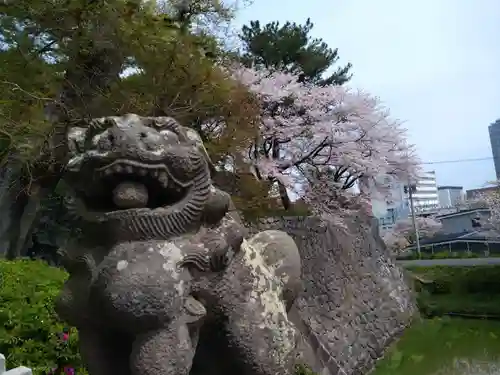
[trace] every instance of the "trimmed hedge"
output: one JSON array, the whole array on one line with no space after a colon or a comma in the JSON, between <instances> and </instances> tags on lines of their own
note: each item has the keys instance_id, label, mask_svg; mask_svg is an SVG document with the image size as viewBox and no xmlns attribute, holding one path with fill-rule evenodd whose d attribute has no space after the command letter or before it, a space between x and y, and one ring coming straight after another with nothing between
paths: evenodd
<instances>
[{"instance_id":1,"label":"trimmed hedge","mask_svg":"<svg viewBox=\"0 0 500 375\"><path fill-rule=\"evenodd\" d=\"M416 267L409 269L412 273L416 274L429 281L424 284L420 284L417 289L418 295L417 301L421 312L427 316L437 316L451 313L483 317L500 317L500 266L460 267L435 266L431 267Z\"/></svg>"},{"instance_id":2,"label":"trimmed hedge","mask_svg":"<svg viewBox=\"0 0 500 375\"><path fill-rule=\"evenodd\" d=\"M489 266L461 267L434 266L430 267L414 267L408 268L410 271L422 276L426 279L434 281L426 287L431 294L446 294L450 293L471 294L479 293L484 294L500 294L500 266L495 265Z\"/></svg>"},{"instance_id":3,"label":"trimmed hedge","mask_svg":"<svg viewBox=\"0 0 500 375\"><path fill-rule=\"evenodd\" d=\"M396 260L408 260L441 259L463 259L478 258L485 257L484 254L480 254L471 252L470 253L463 251L451 251L453 252L445 251L440 252L432 253L423 252L419 255L418 253L414 252L408 255L404 256L398 256Z\"/></svg>"},{"instance_id":4,"label":"trimmed hedge","mask_svg":"<svg viewBox=\"0 0 500 375\"><path fill-rule=\"evenodd\" d=\"M10 367L25 366L31 368L35 375L48 375L52 369L69 365L75 369L78 375L87 373L82 367L77 345L78 339L76 330L66 326L57 318L53 308L53 303L59 292L67 276L63 270L49 266L41 261L19 260L15 261L0 261L0 352L6 356L6 362Z\"/></svg>"}]
</instances>

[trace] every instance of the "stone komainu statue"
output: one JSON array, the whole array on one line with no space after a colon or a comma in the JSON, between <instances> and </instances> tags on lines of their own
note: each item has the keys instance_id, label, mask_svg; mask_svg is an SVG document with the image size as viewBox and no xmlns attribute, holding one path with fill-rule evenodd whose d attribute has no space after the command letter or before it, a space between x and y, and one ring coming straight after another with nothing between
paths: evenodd
<instances>
[{"instance_id":1,"label":"stone komainu statue","mask_svg":"<svg viewBox=\"0 0 500 375\"><path fill-rule=\"evenodd\" d=\"M71 128L68 135L71 158L67 164L65 180L73 192L73 204L83 233L63 250L64 266L70 275L56 304L56 310L62 319L78 328L82 355L91 375L148 375L227 374L278 375L291 374L297 357L298 333L286 315L300 289L300 258L295 243L285 232L265 231L249 238L234 211L230 196L211 185L209 158L198 134L167 117L144 117L130 115L95 119L85 128Z\"/></svg>"}]
</instances>

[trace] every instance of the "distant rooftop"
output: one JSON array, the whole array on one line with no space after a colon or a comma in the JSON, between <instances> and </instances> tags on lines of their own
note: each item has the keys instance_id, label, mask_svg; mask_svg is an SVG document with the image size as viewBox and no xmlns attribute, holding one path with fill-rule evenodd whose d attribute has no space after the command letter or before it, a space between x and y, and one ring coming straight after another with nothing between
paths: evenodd
<instances>
[{"instance_id":1,"label":"distant rooftop","mask_svg":"<svg viewBox=\"0 0 500 375\"><path fill-rule=\"evenodd\" d=\"M465 232L448 234L438 234L430 238L422 239L419 244L423 247L427 245L435 245L444 244L452 242L485 242L492 243L499 242L500 238L497 232L493 231L469 231ZM415 247L413 245L407 248L410 249Z\"/></svg>"},{"instance_id":2,"label":"distant rooftop","mask_svg":"<svg viewBox=\"0 0 500 375\"><path fill-rule=\"evenodd\" d=\"M487 186L489 187L485 187L472 189L467 190L467 191L476 192L481 192L485 191L485 192L489 191L493 191L500 188L497 186Z\"/></svg>"},{"instance_id":3,"label":"distant rooftop","mask_svg":"<svg viewBox=\"0 0 500 375\"><path fill-rule=\"evenodd\" d=\"M497 186L488 186L490 187L478 188L474 189L470 189L466 191L466 195L467 199L477 198L479 194L486 193L497 191L498 191L499 187Z\"/></svg>"},{"instance_id":4,"label":"distant rooftop","mask_svg":"<svg viewBox=\"0 0 500 375\"><path fill-rule=\"evenodd\" d=\"M463 186L438 186L437 189L440 190L463 190Z\"/></svg>"},{"instance_id":5,"label":"distant rooftop","mask_svg":"<svg viewBox=\"0 0 500 375\"><path fill-rule=\"evenodd\" d=\"M457 212L452 212L444 214L438 215L435 217L440 220L451 217L466 215L468 215L475 212L489 212L489 208L472 208L468 209L464 209Z\"/></svg>"}]
</instances>

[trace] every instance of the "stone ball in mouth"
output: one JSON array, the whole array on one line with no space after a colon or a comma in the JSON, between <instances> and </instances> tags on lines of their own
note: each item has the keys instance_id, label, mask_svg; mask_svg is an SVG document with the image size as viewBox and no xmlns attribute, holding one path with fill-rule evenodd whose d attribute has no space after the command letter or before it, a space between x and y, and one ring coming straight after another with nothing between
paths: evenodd
<instances>
[{"instance_id":1,"label":"stone ball in mouth","mask_svg":"<svg viewBox=\"0 0 500 375\"><path fill-rule=\"evenodd\" d=\"M137 182L133 182L127 181L128 182L123 182L117 185L112 194L113 202L118 208L123 209L142 208L146 207L149 200L148 191L145 185L141 183Z\"/></svg>"}]
</instances>

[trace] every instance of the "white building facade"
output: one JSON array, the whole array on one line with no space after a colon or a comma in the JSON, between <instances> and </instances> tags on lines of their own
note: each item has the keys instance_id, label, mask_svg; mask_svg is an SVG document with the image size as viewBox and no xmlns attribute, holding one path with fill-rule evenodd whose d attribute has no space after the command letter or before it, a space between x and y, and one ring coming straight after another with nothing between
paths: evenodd
<instances>
[{"instance_id":1,"label":"white building facade","mask_svg":"<svg viewBox=\"0 0 500 375\"><path fill-rule=\"evenodd\" d=\"M414 208L416 213L422 213L427 211L431 211L435 210L439 208L439 198L437 184L436 175L435 171L426 171L420 175L415 183L416 189L413 193L413 200Z\"/></svg>"}]
</instances>

